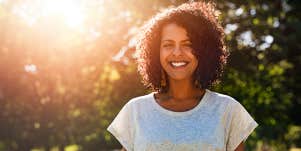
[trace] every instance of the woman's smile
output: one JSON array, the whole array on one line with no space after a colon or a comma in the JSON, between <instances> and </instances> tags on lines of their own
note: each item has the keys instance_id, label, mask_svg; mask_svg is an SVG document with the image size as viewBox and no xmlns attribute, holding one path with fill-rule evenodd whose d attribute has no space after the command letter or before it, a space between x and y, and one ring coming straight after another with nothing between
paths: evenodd
<instances>
[{"instance_id":1,"label":"woman's smile","mask_svg":"<svg viewBox=\"0 0 301 151\"><path fill-rule=\"evenodd\" d=\"M170 61L170 64L173 68L178 69L185 68L189 62L185 61Z\"/></svg>"}]
</instances>

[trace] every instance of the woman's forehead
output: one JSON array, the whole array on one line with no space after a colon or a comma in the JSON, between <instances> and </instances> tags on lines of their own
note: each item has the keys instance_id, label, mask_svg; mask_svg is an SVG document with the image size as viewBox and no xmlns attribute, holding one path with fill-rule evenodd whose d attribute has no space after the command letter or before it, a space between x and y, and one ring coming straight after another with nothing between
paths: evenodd
<instances>
[{"instance_id":1,"label":"woman's forehead","mask_svg":"<svg viewBox=\"0 0 301 151\"><path fill-rule=\"evenodd\" d=\"M168 25L163 26L161 34L161 38L162 40L160 41L169 41L176 40L185 41L189 41L189 37L188 37L186 29L174 23L169 23L171 24L166 24Z\"/></svg>"}]
</instances>

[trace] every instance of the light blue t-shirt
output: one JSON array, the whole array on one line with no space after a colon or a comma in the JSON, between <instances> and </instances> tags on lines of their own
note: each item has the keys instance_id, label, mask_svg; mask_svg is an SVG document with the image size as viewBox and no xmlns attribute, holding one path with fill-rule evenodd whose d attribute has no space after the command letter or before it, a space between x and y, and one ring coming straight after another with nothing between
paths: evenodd
<instances>
[{"instance_id":1,"label":"light blue t-shirt","mask_svg":"<svg viewBox=\"0 0 301 151\"><path fill-rule=\"evenodd\" d=\"M244 142L258 124L253 119L240 103L228 96L208 90L207 89L199 104L189 111L179 112L175 112L164 108L157 103L154 97L154 93L132 99L121 110L108 128L107 130L112 133L121 144L127 151L227 151L233 151L243 140Z\"/></svg>"}]
</instances>

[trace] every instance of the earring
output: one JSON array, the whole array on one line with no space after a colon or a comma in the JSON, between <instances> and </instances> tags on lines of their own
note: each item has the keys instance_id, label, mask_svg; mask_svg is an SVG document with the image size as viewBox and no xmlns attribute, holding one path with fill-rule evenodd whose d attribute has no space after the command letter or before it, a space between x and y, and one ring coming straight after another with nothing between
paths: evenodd
<instances>
[{"instance_id":1,"label":"earring","mask_svg":"<svg viewBox=\"0 0 301 151\"><path fill-rule=\"evenodd\" d=\"M200 80L195 80L195 82L194 83L196 88L201 88L202 87L199 81Z\"/></svg>"},{"instance_id":2,"label":"earring","mask_svg":"<svg viewBox=\"0 0 301 151\"><path fill-rule=\"evenodd\" d=\"M166 80L165 73L163 69L161 69L161 87L166 87Z\"/></svg>"}]
</instances>

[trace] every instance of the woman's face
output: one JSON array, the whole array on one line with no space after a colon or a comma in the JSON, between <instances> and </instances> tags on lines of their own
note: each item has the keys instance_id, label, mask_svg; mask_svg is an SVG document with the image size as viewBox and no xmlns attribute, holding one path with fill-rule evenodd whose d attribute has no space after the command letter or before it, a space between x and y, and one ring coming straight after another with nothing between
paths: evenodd
<instances>
[{"instance_id":1,"label":"woman's face","mask_svg":"<svg viewBox=\"0 0 301 151\"><path fill-rule=\"evenodd\" d=\"M189 38L185 29L181 27L174 23L170 23L170 24L165 25L162 30L161 36L160 53L160 62L163 68L166 72L168 75L169 79L174 80L191 80L194 72L197 68L198 62L197 58L193 55L192 51L192 44Z\"/></svg>"}]
</instances>

